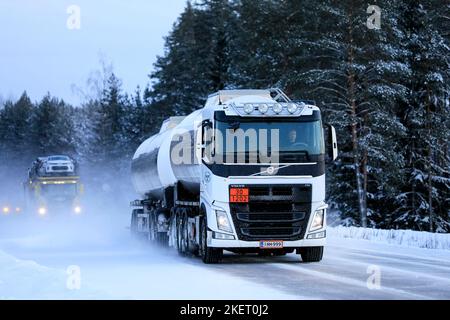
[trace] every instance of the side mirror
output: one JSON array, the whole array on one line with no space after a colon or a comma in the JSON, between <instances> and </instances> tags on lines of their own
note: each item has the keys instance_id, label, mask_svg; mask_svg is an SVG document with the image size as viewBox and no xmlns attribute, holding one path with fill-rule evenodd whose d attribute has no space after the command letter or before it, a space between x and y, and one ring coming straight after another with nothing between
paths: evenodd
<instances>
[{"instance_id":1,"label":"side mirror","mask_svg":"<svg viewBox=\"0 0 450 320\"><path fill-rule=\"evenodd\" d=\"M324 128L326 133L326 145L328 162L331 162L335 160L338 156L338 151L337 140L336 131L334 127L332 125L326 124Z\"/></svg>"},{"instance_id":2,"label":"side mirror","mask_svg":"<svg viewBox=\"0 0 450 320\"><path fill-rule=\"evenodd\" d=\"M200 133L201 135L199 141L200 139L198 146L198 150L201 154L201 158L205 160L208 163L212 160L209 158L213 156L213 150L211 150L212 146L212 122L208 119L202 122Z\"/></svg>"}]
</instances>

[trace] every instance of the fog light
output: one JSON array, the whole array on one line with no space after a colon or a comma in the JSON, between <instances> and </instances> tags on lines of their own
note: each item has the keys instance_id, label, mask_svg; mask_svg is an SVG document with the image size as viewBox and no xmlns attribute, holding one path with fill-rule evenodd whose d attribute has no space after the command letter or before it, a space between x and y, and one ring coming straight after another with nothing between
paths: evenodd
<instances>
[{"instance_id":1,"label":"fog light","mask_svg":"<svg viewBox=\"0 0 450 320\"><path fill-rule=\"evenodd\" d=\"M213 232L213 237L214 239L223 240L233 240L235 239L234 235L231 235L223 233L217 232Z\"/></svg>"}]
</instances>

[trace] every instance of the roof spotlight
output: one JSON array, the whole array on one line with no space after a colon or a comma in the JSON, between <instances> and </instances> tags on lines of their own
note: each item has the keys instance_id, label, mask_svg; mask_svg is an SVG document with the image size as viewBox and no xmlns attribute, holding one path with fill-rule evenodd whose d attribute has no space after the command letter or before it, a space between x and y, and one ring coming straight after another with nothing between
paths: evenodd
<instances>
[{"instance_id":1,"label":"roof spotlight","mask_svg":"<svg viewBox=\"0 0 450 320\"><path fill-rule=\"evenodd\" d=\"M289 113L294 114L298 109L298 108L297 104L293 103L289 103L287 107L287 108L289 112Z\"/></svg>"},{"instance_id":2,"label":"roof spotlight","mask_svg":"<svg viewBox=\"0 0 450 320\"><path fill-rule=\"evenodd\" d=\"M277 103L273 105L273 111L278 114L282 112L283 108L283 106L281 104Z\"/></svg>"},{"instance_id":3,"label":"roof spotlight","mask_svg":"<svg viewBox=\"0 0 450 320\"><path fill-rule=\"evenodd\" d=\"M260 104L258 110L259 108L259 111L263 114L267 113L269 108L267 104Z\"/></svg>"},{"instance_id":4,"label":"roof spotlight","mask_svg":"<svg viewBox=\"0 0 450 320\"><path fill-rule=\"evenodd\" d=\"M252 113L254 110L254 106L252 104L248 103L246 104L244 104L244 112L248 114Z\"/></svg>"}]
</instances>

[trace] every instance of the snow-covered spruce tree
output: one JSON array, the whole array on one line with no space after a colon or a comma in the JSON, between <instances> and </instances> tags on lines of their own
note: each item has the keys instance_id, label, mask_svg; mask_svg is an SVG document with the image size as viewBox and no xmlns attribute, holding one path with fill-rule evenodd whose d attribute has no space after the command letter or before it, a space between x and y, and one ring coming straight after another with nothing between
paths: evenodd
<instances>
[{"instance_id":1,"label":"snow-covered spruce tree","mask_svg":"<svg viewBox=\"0 0 450 320\"><path fill-rule=\"evenodd\" d=\"M4 105L0 110L0 165L23 164L27 164L33 156L33 146L31 138L30 140L31 126L31 118L35 107L25 91L16 102L6 101Z\"/></svg>"},{"instance_id":2,"label":"snow-covered spruce tree","mask_svg":"<svg viewBox=\"0 0 450 320\"><path fill-rule=\"evenodd\" d=\"M404 54L396 47L397 39L396 13L390 1L377 2L383 11L383 23L381 29L370 30L367 26L367 3L360 1L323 1L315 6L313 15L326 22L314 27L318 32L304 35L298 41L308 47L310 69L298 68L301 72L289 81L309 90L308 96L316 100L324 111L326 120L334 124L338 131L340 150L340 157L329 176L329 188L332 202L337 204L348 224L355 224L363 226L382 223L389 211L385 204L396 195L395 183L398 178L403 161L398 138L404 134L404 128L395 116L393 99L404 94L405 88L397 81L405 69L404 65L397 60Z\"/></svg>"},{"instance_id":3,"label":"snow-covered spruce tree","mask_svg":"<svg viewBox=\"0 0 450 320\"><path fill-rule=\"evenodd\" d=\"M310 20L304 15L312 1L285 1L265 0L259 1L241 0L234 2L234 8L238 17L234 27L231 31L233 36L230 46L231 57L230 76L231 82L234 87L249 88L259 88L280 87L290 95L295 94L298 88L292 87L284 80L298 71L293 68L295 61L301 60L305 63L309 62L303 59L306 54L306 48L297 42L306 25Z\"/></svg>"},{"instance_id":4,"label":"snow-covered spruce tree","mask_svg":"<svg viewBox=\"0 0 450 320\"><path fill-rule=\"evenodd\" d=\"M62 100L60 100L47 94L38 104L32 116L32 129L30 137L35 148L33 150L36 156L44 156L52 154L66 154L71 156L75 156L75 132L72 119L73 108Z\"/></svg>"},{"instance_id":5,"label":"snow-covered spruce tree","mask_svg":"<svg viewBox=\"0 0 450 320\"><path fill-rule=\"evenodd\" d=\"M170 34L166 39L166 51L163 57L158 57L155 66L155 70L150 76L153 81L153 87L151 92L152 102L159 110L164 110L167 115L186 114L202 106L208 94L217 90L222 89L226 86L228 64L227 25L230 20L231 10L227 0L217 1L207 1L198 5L192 5L189 1L185 10L178 20Z\"/></svg>"},{"instance_id":6,"label":"snow-covered spruce tree","mask_svg":"<svg viewBox=\"0 0 450 320\"><path fill-rule=\"evenodd\" d=\"M94 163L111 166L115 169L120 169L120 160L129 156L130 150L128 143L128 137L126 133L126 123L127 108L129 104L127 96L122 92L121 81L112 73L107 80L107 84L102 94L101 100L96 102L90 107L95 110L93 116L93 135L91 145L91 158Z\"/></svg>"},{"instance_id":7,"label":"snow-covered spruce tree","mask_svg":"<svg viewBox=\"0 0 450 320\"><path fill-rule=\"evenodd\" d=\"M407 134L403 142L405 149L405 156L407 160L404 172L406 179L402 187L402 192L396 199L397 210L394 211L393 224L399 227L442 232L450 232L449 214L450 164L448 145L450 131L449 114L449 84L450 56L448 30L444 28L443 18L448 20L448 7L437 1L403 1L399 7L401 14L400 22L402 26L403 36L401 44L408 53L406 60L410 69L410 77L405 78L404 82L408 90L404 98L399 101L399 116L407 129Z\"/></svg>"}]
</instances>

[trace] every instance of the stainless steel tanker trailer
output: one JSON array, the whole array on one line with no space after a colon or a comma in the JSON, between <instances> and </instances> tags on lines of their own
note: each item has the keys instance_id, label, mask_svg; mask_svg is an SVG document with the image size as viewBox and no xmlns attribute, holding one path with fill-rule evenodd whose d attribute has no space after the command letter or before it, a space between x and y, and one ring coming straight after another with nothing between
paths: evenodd
<instances>
[{"instance_id":1,"label":"stainless steel tanker trailer","mask_svg":"<svg viewBox=\"0 0 450 320\"><path fill-rule=\"evenodd\" d=\"M279 89L264 90L226 90L210 95L204 107L185 117L171 117L164 122L159 132L142 143L133 156L131 167L133 185L140 198L132 202L131 232L162 245L175 247L181 255L199 255L205 263L216 263L221 260L224 250L240 254L255 253L266 255L281 255L294 252L301 255L303 262L321 261L326 237L325 164L337 158L337 145L334 127L322 125L320 109L306 101L292 101Z\"/></svg>"}]
</instances>

